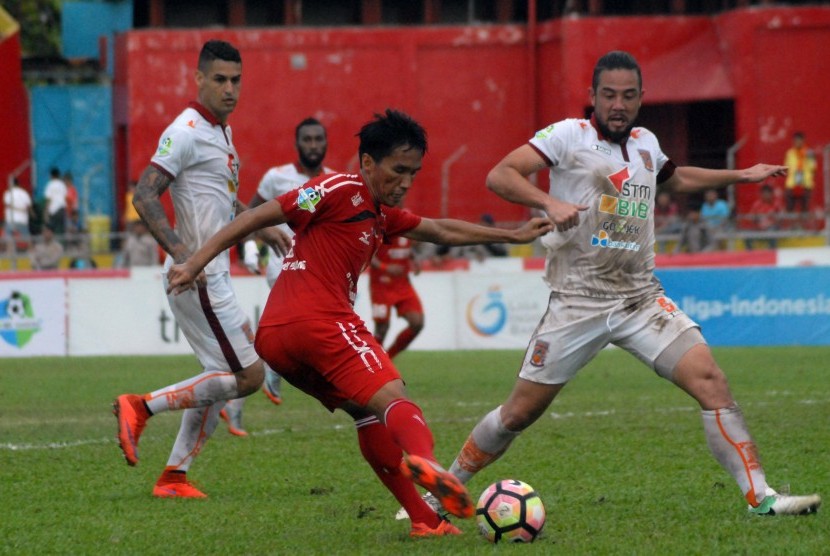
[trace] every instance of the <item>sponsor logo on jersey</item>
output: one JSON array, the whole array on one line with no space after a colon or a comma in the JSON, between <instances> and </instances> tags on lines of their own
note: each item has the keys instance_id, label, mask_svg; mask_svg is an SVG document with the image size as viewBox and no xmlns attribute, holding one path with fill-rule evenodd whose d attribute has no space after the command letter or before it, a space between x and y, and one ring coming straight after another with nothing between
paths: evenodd
<instances>
[{"instance_id":1,"label":"sponsor logo on jersey","mask_svg":"<svg viewBox=\"0 0 830 556\"><path fill-rule=\"evenodd\" d=\"M622 191L624 183L631 178L628 168L625 167L620 170L608 176L607 177L617 191L620 192Z\"/></svg>"},{"instance_id":2,"label":"sponsor logo on jersey","mask_svg":"<svg viewBox=\"0 0 830 556\"><path fill-rule=\"evenodd\" d=\"M598 144L595 144L590 147L595 151L599 151L607 155L611 155L612 153L613 152L609 149L603 146Z\"/></svg>"},{"instance_id":3,"label":"sponsor logo on jersey","mask_svg":"<svg viewBox=\"0 0 830 556\"><path fill-rule=\"evenodd\" d=\"M551 136L554 128L554 124L551 124L542 130L538 131L535 136L536 139L545 139Z\"/></svg>"},{"instance_id":4,"label":"sponsor logo on jersey","mask_svg":"<svg viewBox=\"0 0 830 556\"><path fill-rule=\"evenodd\" d=\"M363 199L360 193L358 193L353 196L352 196L351 200L352 204L356 207L363 203Z\"/></svg>"},{"instance_id":5,"label":"sponsor logo on jersey","mask_svg":"<svg viewBox=\"0 0 830 556\"><path fill-rule=\"evenodd\" d=\"M644 220L648 218L649 212L649 203L634 201L603 194L600 200L599 212L619 216L632 217Z\"/></svg>"},{"instance_id":6,"label":"sponsor logo on jersey","mask_svg":"<svg viewBox=\"0 0 830 556\"><path fill-rule=\"evenodd\" d=\"M597 234L592 234L591 242L591 246L612 249L619 249L631 251L639 251L641 247L639 243L626 241L621 241L611 240L607 232L601 229Z\"/></svg>"},{"instance_id":7,"label":"sponsor logo on jersey","mask_svg":"<svg viewBox=\"0 0 830 556\"><path fill-rule=\"evenodd\" d=\"M303 189L300 189L298 194L297 201L298 208L308 211L312 213L316 211L316 206L321 199L320 195L314 188L307 188Z\"/></svg>"},{"instance_id":8,"label":"sponsor logo on jersey","mask_svg":"<svg viewBox=\"0 0 830 556\"><path fill-rule=\"evenodd\" d=\"M165 156L169 154L172 148L173 143L172 138L168 137L164 137L161 141L159 146L157 150L157 155L161 156Z\"/></svg>"},{"instance_id":9,"label":"sponsor logo on jersey","mask_svg":"<svg viewBox=\"0 0 830 556\"><path fill-rule=\"evenodd\" d=\"M282 270L306 270L306 260L295 260L297 261L285 262L282 266Z\"/></svg>"},{"instance_id":10,"label":"sponsor logo on jersey","mask_svg":"<svg viewBox=\"0 0 830 556\"><path fill-rule=\"evenodd\" d=\"M359 239L359 240L367 245L371 245L370 239L373 235L369 232L363 230L362 235Z\"/></svg>"},{"instance_id":11,"label":"sponsor logo on jersey","mask_svg":"<svg viewBox=\"0 0 830 556\"><path fill-rule=\"evenodd\" d=\"M643 162L645 169L650 172L654 172L654 167L650 151L639 149L638 148L638 152Z\"/></svg>"},{"instance_id":12,"label":"sponsor logo on jersey","mask_svg":"<svg viewBox=\"0 0 830 556\"><path fill-rule=\"evenodd\" d=\"M639 234L641 227L638 225L634 225L622 220L613 220L611 221L602 221L601 226L602 230L609 232L622 233L631 235L635 235Z\"/></svg>"},{"instance_id":13,"label":"sponsor logo on jersey","mask_svg":"<svg viewBox=\"0 0 830 556\"><path fill-rule=\"evenodd\" d=\"M540 367L544 366L549 350L549 343L541 340L536 340L535 344L533 348L529 363L535 367Z\"/></svg>"},{"instance_id":14,"label":"sponsor logo on jersey","mask_svg":"<svg viewBox=\"0 0 830 556\"><path fill-rule=\"evenodd\" d=\"M238 189L238 176L239 164L232 153L228 153L228 160L227 165L231 173L231 179L228 180L227 184L229 193L235 193Z\"/></svg>"}]
</instances>

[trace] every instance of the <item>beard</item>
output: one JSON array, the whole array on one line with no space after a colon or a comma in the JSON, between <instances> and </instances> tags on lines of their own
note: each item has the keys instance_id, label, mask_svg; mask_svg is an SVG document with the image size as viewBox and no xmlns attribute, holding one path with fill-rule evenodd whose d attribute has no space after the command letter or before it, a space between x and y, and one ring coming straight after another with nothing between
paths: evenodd
<instances>
[{"instance_id":1,"label":"beard","mask_svg":"<svg viewBox=\"0 0 830 556\"><path fill-rule=\"evenodd\" d=\"M323 150L319 155L315 155L312 157L310 157L301 152L298 153L299 160L302 166L309 169L316 169L321 166L325 156L327 150Z\"/></svg>"},{"instance_id":2,"label":"beard","mask_svg":"<svg viewBox=\"0 0 830 556\"><path fill-rule=\"evenodd\" d=\"M611 131L608 126L597 118L595 118L597 126L604 137L614 143L620 143L628 137L634 125L633 122L620 131Z\"/></svg>"}]
</instances>

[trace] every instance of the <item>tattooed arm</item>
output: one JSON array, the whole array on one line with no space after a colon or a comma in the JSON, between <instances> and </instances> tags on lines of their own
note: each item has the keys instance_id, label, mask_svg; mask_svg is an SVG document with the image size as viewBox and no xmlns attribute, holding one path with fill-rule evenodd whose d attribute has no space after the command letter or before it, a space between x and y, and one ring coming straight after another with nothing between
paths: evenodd
<instances>
[{"instance_id":1,"label":"tattooed arm","mask_svg":"<svg viewBox=\"0 0 830 556\"><path fill-rule=\"evenodd\" d=\"M150 164L144 171L136 187L133 199L133 204L139 214L146 223L152 235L163 249L173 257L176 263L184 262L191 253L171 225L160 199L173 181L168 176Z\"/></svg>"}]
</instances>

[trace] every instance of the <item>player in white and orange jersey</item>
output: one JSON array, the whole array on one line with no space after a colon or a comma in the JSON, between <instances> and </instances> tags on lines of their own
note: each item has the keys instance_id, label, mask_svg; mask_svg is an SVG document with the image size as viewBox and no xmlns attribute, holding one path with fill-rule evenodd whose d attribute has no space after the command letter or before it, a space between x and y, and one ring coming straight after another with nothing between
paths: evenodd
<instances>
[{"instance_id":1,"label":"player in white and orange jersey","mask_svg":"<svg viewBox=\"0 0 830 556\"><path fill-rule=\"evenodd\" d=\"M238 101L242 75L241 56L236 48L224 41L210 40L202 46L195 76L198 92L197 101L191 103L162 134L156 153L138 183L133 200L136 209L168 256L164 267L165 289L168 271L174 263L183 261L246 207L237 201L239 159L227 120ZM192 462L214 430L225 401L254 393L263 382L263 363L255 352L253 331L231 288L229 254L224 250L205 267L198 280L198 287L180 296L168 296L170 307L179 326L199 359L204 371L191 378L144 395L125 394L118 397L113 406L118 422L118 440L128 465L138 464L138 441L149 417L163 411L184 410L181 426L165 469L153 489L153 496L197 498L206 496L188 482L186 474ZM172 197L176 221L173 229L160 201L160 196L169 189ZM284 250L289 248L288 238L279 230L268 230L263 237L269 241L280 240Z\"/></svg>"},{"instance_id":2,"label":"player in white and orange jersey","mask_svg":"<svg viewBox=\"0 0 830 556\"><path fill-rule=\"evenodd\" d=\"M571 378L609 343L622 347L694 398L701 407L703 424L709 448L719 463L733 476L749 504L750 511L759 514L800 514L816 512L821 502L819 495L793 496L777 493L768 486L754 443L721 369L713 358L697 324L678 308L654 277L654 199L659 188L689 193L739 182L756 182L786 173L783 166L759 164L742 170L714 170L686 166L677 168L661 150L656 137L649 130L634 125L643 97L641 68L630 54L616 51L601 57L595 68L589 98L595 110L591 118L562 120L539 131L528 143L513 150L488 173L487 186L504 199L545 212L557 229L541 239L547 250L546 281L551 291L549 307L530 340L515 387L503 405L491 411L476 425L450 469L464 482L504 453L516 436L540 417ZM550 194L544 193L527 179L531 174L550 167Z\"/></svg>"}]
</instances>

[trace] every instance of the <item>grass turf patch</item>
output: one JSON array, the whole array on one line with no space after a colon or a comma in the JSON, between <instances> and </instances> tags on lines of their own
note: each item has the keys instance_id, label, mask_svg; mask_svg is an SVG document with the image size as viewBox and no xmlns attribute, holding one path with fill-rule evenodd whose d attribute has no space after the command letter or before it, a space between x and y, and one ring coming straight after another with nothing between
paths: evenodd
<instances>
[{"instance_id":1,"label":"grass turf patch","mask_svg":"<svg viewBox=\"0 0 830 556\"><path fill-rule=\"evenodd\" d=\"M247 400L243 419L249 438L231 437L222 423L188 476L210 495L206 500L154 500L149 491L164 466L181 418L174 412L152 418L141 440L139 467L129 469L118 451L110 402L118 393L148 391L193 375L199 368L193 357L18 358L3 361L0 370L0 493L5 510L0 525L0 554L159 554L184 553L269 554L491 554L494 548L478 536L473 521L455 521L466 533L461 537L418 540L408 539L409 522L393 520L398 507L361 458L352 422L341 412L330 415L316 401L286 385L283 406L275 407L259 392ZM806 518L762 518L748 515L739 489L708 453L695 402L622 351L606 349L568 385L541 419L518 438L506 455L475 477L469 486L474 498L493 481L512 477L529 483L540 493L549 514L542 538L530 546L499 546L497 550L527 554L558 552L580 554L819 554L828 550L826 511ZM771 486L790 484L794 493L830 492L826 452L830 405L828 388L830 348L723 348L714 350L759 446ZM420 404L436 438L436 455L448 466L477 420L507 397L522 355L512 351L456 352L404 352L397 361L413 399Z\"/></svg>"}]
</instances>

